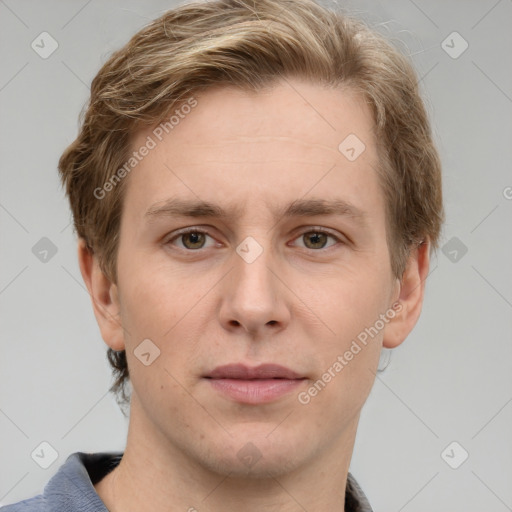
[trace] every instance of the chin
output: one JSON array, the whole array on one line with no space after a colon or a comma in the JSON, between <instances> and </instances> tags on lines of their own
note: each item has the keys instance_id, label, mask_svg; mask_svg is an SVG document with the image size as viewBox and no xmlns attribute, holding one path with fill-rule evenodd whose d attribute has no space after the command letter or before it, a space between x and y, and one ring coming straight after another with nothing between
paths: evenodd
<instances>
[{"instance_id":1,"label":"chin","mask_svg":"<svg viewBox=\"0 0 512 512\"><path fill-rule=\"evenodd\" d=\"M250 429L251 433L234 435L223 443L216 443L214 448L208 452L208 456L201 461L208 469L219 474L236 478L266 479L272 477L277 477L291 472L298 468L305 460L307 451L303 443L289 435L284 429L279 436L269 432L273 429L265 428L262 434L260 425L259 434L254 433L254 429ZM296 457L299 452L302 458Z\"/></svg>"}]
</instances>

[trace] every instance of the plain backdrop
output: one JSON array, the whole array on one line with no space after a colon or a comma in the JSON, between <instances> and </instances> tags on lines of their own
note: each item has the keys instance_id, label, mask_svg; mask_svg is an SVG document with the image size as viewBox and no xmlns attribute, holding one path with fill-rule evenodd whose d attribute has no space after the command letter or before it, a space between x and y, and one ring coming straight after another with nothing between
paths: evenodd
<instances>
[{"instance_id":1,"label":"plain backdrop","mask_svg":"<svg viewBox=\"0 0 512 512\"><path fill-rule=\"evenodd\" d=\"M512 64L512 0L434 0L352 1L339 4L390 37L415 63L443 163L446 218L440 250L433 259L422 317L407 341L392 353L390 365L378 377L361 417L351 468L376 511L504 512L512 509L512 229ZM123 450L127 423L108 390L111 380L102 340L77 266L76 243L67 202L58 182L56 169L59 156L77 134L79 112L87 99L90 83L102 63L136 31L176 3L170 0L78 1L0 0L0 127L1 169L0 204L1 241L0 292L1 322L0 379L0 503L7 504L37 494L71 452ZM45 470L31 456L44 442L51 444L58 458ZM59 47L45 59L32 46L45 37L45 51Z\"/></svg>"}]
</instances>

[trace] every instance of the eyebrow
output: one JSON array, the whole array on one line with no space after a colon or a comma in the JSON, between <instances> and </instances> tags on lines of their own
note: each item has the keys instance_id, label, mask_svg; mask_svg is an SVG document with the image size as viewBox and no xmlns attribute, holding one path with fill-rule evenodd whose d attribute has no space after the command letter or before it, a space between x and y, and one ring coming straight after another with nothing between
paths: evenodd
<instances>
[{"instance_id":1,"label":"eyebrow","mask_svg":"<svg viewBox=\"0 0 512 512\"><path fill-rule=\"evenodd\" d=\"M207 201L172 198L165 201L157 203L148 208L143 216L150 222L158 218L179 216L184 217L204 217L222 219L241 217L243 212L242 205L232 206L228 209ZM287 217L303 217L327 215L334 215L352 218L362 224L366 223L367 215L364 211L347 201L339 198L333 199L300 199L292 202L281 208L271 208L275 219Z\"/></svg>"},{"instance_id":2,"label":"eyebrow","mask_svg":"<svg viewBox=\"0 0 512 512\"><path fill-rule=\"evenodd\" d=\"M290 217L297 216L301 217L308 216L334 215L350 217L364 222L367 214L359 208L347 201L342 199L334 199L330 200L320 199L310 199L308 200L298 200L291 203L280 213L284 217Z\"/></svg>"}]
</instances>

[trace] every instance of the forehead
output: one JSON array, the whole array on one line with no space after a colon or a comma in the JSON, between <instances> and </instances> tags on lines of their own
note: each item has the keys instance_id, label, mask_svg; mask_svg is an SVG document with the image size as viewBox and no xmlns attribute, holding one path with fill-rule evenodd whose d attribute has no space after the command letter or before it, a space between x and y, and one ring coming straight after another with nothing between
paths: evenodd
<instances>
[{"instance_id":1,"label":"forehead","mask_svg":"<svg viewBox=\"0 0 512 512\"><path fill-rule=\"evenodd\" d=\"M152 130L154 136L172 144L172 134L179 132L180 143L192 147L203 147L234 144L246 153L248 146L282 146L286 150L286 144L294 143L306 148L321 148L329 151L337 158L340 154L339 145L349 134L354 142L357 137L369 150L365 157L371 156L374 144L374 124L371 112L363 97L347 87L332 87L291 79L279 82L271 88L256 92L230 87L218 86L193 96L198 105L187 114L169 116L167 122L172 119L175 124L171 129L165 120ZM138 135L146 135L147 129Z\"/></svg>"},{"instance_id":2,"label":"forehead","mask_svg":"<svg viewBox=\"0 0 512 512\"><path fill-rule=\"evenodd\" d=\"M130 174L125 200L139 216L157 203L179 196L232 205L238 212L256 201L262 209L265 204L283 204L308 195L316 200L336 195L352 203L374 202L377 209L382 199L377 184L376 170L378 162L373 120L370 110L364 100L351 89L327 87L290 79L262 92L243 91L233 87L219 87L194 95L187 101L193 108L177 109L160 125L139 131L133 138L132 148L135 152L148 143L153 147Z\"/></svg>"}]
</instances>

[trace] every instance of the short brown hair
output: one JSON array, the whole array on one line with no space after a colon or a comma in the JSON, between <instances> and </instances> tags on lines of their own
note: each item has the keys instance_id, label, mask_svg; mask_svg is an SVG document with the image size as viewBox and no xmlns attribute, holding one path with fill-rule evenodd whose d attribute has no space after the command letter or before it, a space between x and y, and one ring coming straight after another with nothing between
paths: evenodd
<instances>
[{"instance_id":1,"label":"short brown hair","mask_svg":"<svg viewBox=\"0 0 512 512\"><path fill-rule=\"evenodd\" d=\"M133 133L140 128L159 124L176 108L197 92L216 86L228 85L255 91L274 84L282 77L296 77L327 86L342 85L359 92L373 110L380 161L379 176L386 200L387 237L393 274L401 278L411 248L428 240L432 249L437 248L443 217L440 159L433 142L429 120L418 90L417 76L408 60L392 44L361 21L321 7L312 0L214 0L187 4L167 12L134 35L124 47L114 53L102 67L92 82L90 101L82 114L80 131L76 139L65 151L59 161L60 176L69 198L77 234L97 256L102 270L112 282L117 283L116 262L123 197L127 179L121 180L99 199L97 191L122 168L129 157ZM125 386L129 377L125 352L109 349L108 356L116 379L110 391L119 392L126 403Z\"/></svg>"}]
</instances>

